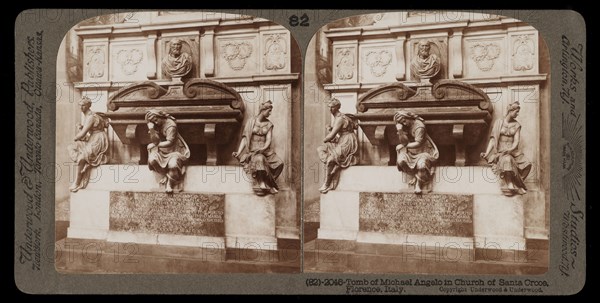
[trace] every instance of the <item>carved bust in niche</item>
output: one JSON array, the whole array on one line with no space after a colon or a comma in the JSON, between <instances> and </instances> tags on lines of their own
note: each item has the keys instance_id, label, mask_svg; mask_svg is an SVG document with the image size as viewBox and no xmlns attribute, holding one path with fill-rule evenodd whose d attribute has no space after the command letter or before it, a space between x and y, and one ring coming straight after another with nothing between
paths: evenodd
<instances>
[{"instance_id":1,"label":"carved bust in niche","mask_svg":"<svg viewBox=\"0 0 600 303\"><path fill-rule=\"evenodd\" d=\"M418 44L418 50L416 56L413 57L411 64L411 74L413 79L422 80L426 80L435 77L439 73L440 69L440 61L439 57L435 54L431 54L431 42L427 40L421 40Z\"/></svg>"},{"instance_id":2,"label":"carved bust in niche","mask_svg":"<svg viewBox=\"0 0 600 303\"><path fill-rule=\"evenodd\" d=\"M190 54L183 51L183 40L176 38L171 40L169 44L168 53L162 60L162 70L164 75L170 78L180 78L186 76L191 71L192 67L192 59Z\"/></svg>"}]
</instances>

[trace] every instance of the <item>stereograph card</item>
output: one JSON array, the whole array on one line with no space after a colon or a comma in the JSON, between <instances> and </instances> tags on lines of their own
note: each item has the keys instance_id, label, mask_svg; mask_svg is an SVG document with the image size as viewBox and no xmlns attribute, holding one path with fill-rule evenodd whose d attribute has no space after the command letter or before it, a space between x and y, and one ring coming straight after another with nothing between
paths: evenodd
<instances>
[{"instance_id":1,"label":"stereograph card","mask_svg":"<svg viewBox=\"0 0 600 303\"><path fill-rule=\"evenodd\" d=\"M24 11L15 19L15 283L22 292L40 294L336 294L391 295L566 295L579 293L586 281L586 35L584 17L573 11L478 10L158 10L33 9Z\"/></svg>"}]
</instances>

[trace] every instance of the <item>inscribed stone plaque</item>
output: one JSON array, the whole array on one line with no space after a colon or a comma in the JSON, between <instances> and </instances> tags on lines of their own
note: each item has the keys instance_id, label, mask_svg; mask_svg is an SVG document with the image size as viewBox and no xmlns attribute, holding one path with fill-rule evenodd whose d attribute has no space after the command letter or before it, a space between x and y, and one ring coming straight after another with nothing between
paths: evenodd
<instances>
[{"instance_id":1,"label":"inscribed stone plaque","mask_svg":"<svg viewBox=\"0 0 600 303\"><path fill-rule=\"evenodd\" d=\"M182 193L168 194L160 192L121 192L111 191L110 196L110 230L136 232L185 235L221 237L225 235L224 218L225 195L221 194L210 194Z\"/></svg>"},{"instance_id":2,"label":"inscribed stone plaque","mask_svg":"<svg viewBox=\"0 0 600 303\"><path fill-rule=\"evenodd\" d=\"M473 237L473 195L440 194L427 194L417 195L413 193L396 193L360 192L359 227L360 231L407 234L466 237Z\"/></svg>"}]
</instances>

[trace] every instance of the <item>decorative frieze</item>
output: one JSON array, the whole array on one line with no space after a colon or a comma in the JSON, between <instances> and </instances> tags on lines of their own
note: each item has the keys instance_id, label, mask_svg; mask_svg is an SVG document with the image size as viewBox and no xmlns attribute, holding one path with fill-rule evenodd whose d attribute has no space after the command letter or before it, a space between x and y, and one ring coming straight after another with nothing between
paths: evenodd
<instances>
[{"instance_id":1,"label":"decorative frieze","mask_svg":"<svg viewBox=\"0 0 600 303\"><path fill-rule=\"evenodd\" d=\"M105 73L106 63L106 46L88 46L86 50L86 56L87 58L86 63L86 67L87 71L86 73L87 77L95 79L104 77Z\"/></svg>"},{"instance_id":2,"label":"decorative frieze","mask_svg":"<svg viewBox=\"0 0 600 303\"><path fill-rule=\"evenodd\" d=\"M513 37L512 62L512 67L514 71L525 71L530 70L534 67L535 51L535 44L532 40L530 35L520 35Z\"/></svg>"},{"instance_id":3,"label":"decorative frieze","mask_svg":"<svg viewBox=\"0 0 600 303\"><path fill-rule=\"evenodd\" d=\"M470 58L474 61L476 65L481 71L486 72L491 70L494 66L496 60L501 54L501 47L496 43L477 42L470 45Z\"/></svg>"},{"instance_id":4,"label":"decorative frieze","mask_svg":"<svg viewBox=\"0 0 600 303\"><path fill-rule=\"evenodd\" d=\"M126 49L120 50L117 54L116 59L122 73L126 75L132 75L136 73L138 69L138 65L142 62L143 54L141 50L136 48Z\"/></svg>"},{"instance_id":5,"label":"decorative frieze","mask_svg":"<svg viewBox=\"0 0 600 303\"><path fill-rule=\"evenodd\" d=\"M244 41L230 41L222 43L221 48L221 53L223 58L227 61L229 68L236 71L242 70L246 65L246 59L250 57L253 51L253 47L251 43Z\"/></svg>"},{"instance_id":6,"label":"decorative frieze","mask_svg":"<svg viewBox=\"0 0 600 303\"><path fill-rule=\"evenodd\" d=\"M264 69L271 71L276 71L284 69L286 67L288 50L286 44L286 40L284 34L271 34L267 35L264 35L264 55L263 53L264 61Z\"/></svg>"},{"instance_id":7,"label":"decorative frieze","mask_svg":"<svg viewBox=\"0 0 600 303\"><path fill-rule=\"evenodd\" d=\"M355 60L355 48L351 47L345 47L336 49L335 69L335 73L337 80L345 81L346 80L350 80L354 78L356 65Z\"/></svg>"}]
</instances>

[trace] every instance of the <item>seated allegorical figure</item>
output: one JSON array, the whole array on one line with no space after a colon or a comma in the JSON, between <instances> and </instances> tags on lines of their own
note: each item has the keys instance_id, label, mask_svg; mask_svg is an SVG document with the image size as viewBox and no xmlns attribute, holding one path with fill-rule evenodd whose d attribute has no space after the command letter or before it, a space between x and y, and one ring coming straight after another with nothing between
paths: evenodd
<instances>
[{"instance_id":1,"label":"seated allegorical figure","mask_svg":"<svg viewBox=\"0 0 600 303\"><path fill-rule=\"evenodd\" d=\"M496 121L493 127L488 145L486 151L480 155L491 165L494 172L499 175L500 179L502 193L507 196L511 196L515 194L525 194L527 191L524 181L531 169L532 165L525 157L520 148L520 135L521 125L514 119L518 116L520 109L519 102L515 102L508 105L507 109L507 113L503 119Z\"/></svg>"},{"instance_id":2,"label":"seated allegorical figure","mask_svg":"<svg viewBox=\"0 0 600 303\"><path fill-rule=\"evenodd\" d=\"M174 187L182 182L185 174L185 165L190 156L190 151L188 146L184 140L178 132L175 118L167 113L157 110L148 110L145 116L149 131L151 142L147 145L148 155L148 164L149 168L163 176L159 183L166 186L165 192L172 193Z\"/></svg>"},{"instance_id":3,"label":"seated allegorical figure","mask_svg":"<svg viewBox=\"0 0 600 303\"><path fill-rule=\"evenodd\" d=\"M255 193L260 196L268 194L274 194L278 192L278 187L276 180L283 170L284 164L282 160L278 157L272 147L273 137L273 123L267 119L271 114L273 106L271 101L266 101L261 104L259 113L248 121L245 126L239 146L237 151L232 153L233 157L237 158L247 174L251 176L253 180L253 189Z\"/></svg>"},{"instance_id":4,"label":"seated allegorical figure","mask_svg":"<svg viewBox=\"0 0 600 303\"><path fill-rule=\"evenodd\" d=\"M95 167L107 163L108 159L106 154L109 146L107 133L105 131L108 126L108 119L104 114L91 111L91 100L84 96L79 103L81 110L85 117L83 125L77 124L78 132L74 138L74 142L67 147L70 158L77 164L76 178L69 191L76 192L80 189L85 188L89 182L91 167Z\"/></svg>"},{"instance_id":5,"label":"seated allegorical figure","mask_svg":"<svg viewBox=\"0 0 600 303\"><path fill-rule=\"evenodd\" d=\"M358 162L355 155L358 149L358 140L355 131L356 125L352 119L339 111L341 105L340 101L336 99L332 99L328 104L330 112L334 116L331 126L327 127L328 133L323 140L324 144L318 147L317 150L320 160L325 164L326 178L324 183L319 190L321 193L325 193L336 188L341 170L350 166L354 165Z\"/></svg>"},{"instance_id":6,"label":"seated allegorical figure","mask_svg":"<svg viewBox=\"0 0 600 303\"><path fill-rule=\"evenodd\" d=\"M396 146L397 158L397 169L415 177L408 183L415 186L414 192L418 194L422 193L422 188L431 181L435 164L439 156L439 152L436 145L428 135L423 119L414 113L406 111L399 111L395 113L394 118L398 132L400 143Z\"/></svg>"}]
</instances>

